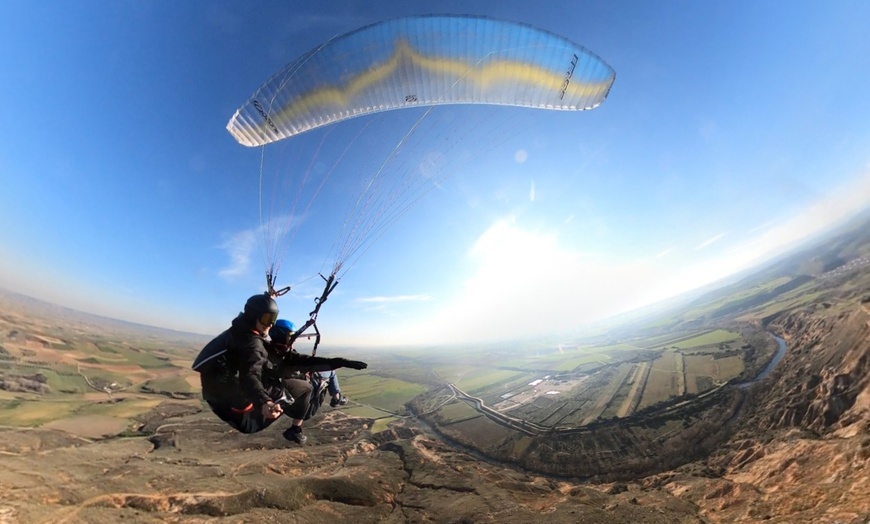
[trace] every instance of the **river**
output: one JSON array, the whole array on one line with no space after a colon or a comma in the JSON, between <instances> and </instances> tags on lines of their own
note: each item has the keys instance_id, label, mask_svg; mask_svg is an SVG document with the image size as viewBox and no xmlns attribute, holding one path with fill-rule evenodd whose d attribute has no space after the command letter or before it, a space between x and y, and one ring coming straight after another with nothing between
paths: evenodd
<instances>
[{"instance_id":1,"label":"river","mask_svg":"<svg viewBox=\"0 0 870 524\"><path fill-rule=\"evenodd\" d=\"M768 376L785 355L787 348L785 341L781 338L775 335L773 336L777 343L778 347L776 354L774 356L756 377L752 380L739 384L738 387L745 388L759 382Z\"/></svg>"}]
</instances>

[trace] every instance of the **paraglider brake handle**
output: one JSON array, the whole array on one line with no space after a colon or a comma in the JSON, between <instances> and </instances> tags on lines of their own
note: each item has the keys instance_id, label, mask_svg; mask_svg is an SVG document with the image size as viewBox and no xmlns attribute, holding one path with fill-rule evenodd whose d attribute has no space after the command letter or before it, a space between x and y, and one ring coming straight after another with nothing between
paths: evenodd
<instances>
[{"instance_id":1,"label":"paraglider brake handle","mask_svg":"<svg viewBox=\"0 0 870 524\"><path fill-rule=\"evenodd\" d=\"M267 294L273 298L281 296L285 294L291 290L291 286L287 286L283 288L276 290L274 286L277 276L273 270L266 271L267 285Z\"/></svg>"},{"instance_id":2,"label":"paraglider brake handle","mask_svg":"<svg viewBox=\"0 0 870 524\"><path fill-rule=\"evenodd\" d=\"M286 287L276 290L274 288L270 288L269 292L270 296L275 297L282 296L287 293L291 290L291 286L286 286Z\"/></svg>"}]
</instances>

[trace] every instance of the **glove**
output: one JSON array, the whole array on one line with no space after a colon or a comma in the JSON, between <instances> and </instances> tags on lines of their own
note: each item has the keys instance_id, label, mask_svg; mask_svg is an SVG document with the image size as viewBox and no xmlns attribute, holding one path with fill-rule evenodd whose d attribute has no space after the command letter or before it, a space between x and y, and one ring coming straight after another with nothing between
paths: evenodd
<instances>
[{"instance_id":1,"label":"glove","mask_svg":"<svg viewBox=\"0 0 870 524\"><path fill-rule=\"evenodd\" d=\"M349 368L353 369L360 370L367 368L367 364L365 362L348 360L343 358L336 358L332 359L335 369L340 367Z\"/></svg>"}]
</instances>

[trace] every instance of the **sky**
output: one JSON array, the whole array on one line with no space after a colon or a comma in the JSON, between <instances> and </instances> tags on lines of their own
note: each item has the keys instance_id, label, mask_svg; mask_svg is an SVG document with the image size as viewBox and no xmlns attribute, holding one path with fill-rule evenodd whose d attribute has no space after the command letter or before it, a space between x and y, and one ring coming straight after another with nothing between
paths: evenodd
<instances>
[{"instance_id":1,"label":"sky","mask_svg":"<svg viewBox=\"0 0 870 524\"><path fill-rule=\"evenodd\" d=\"M0 96L5 101L0 126L0 287L77 309L140 323L212 335L226 329L249 296L264 291L270 226L287 216L305 174L330 173L316 198L294 209L293 229L280 248L278 283L293 289L277 300L283 317L304 323L329 271L329 254L351 200L350 188L397 151L421 173L438 166L446 175L348 267L317 317L324 346L465 343L568 332L606 317L677 295L762 263L866 208L870 202L870 2L700 2L521 1L439 2L437 13L481 15L529 24L581 44L614 67L617 76L606 102L593 110L578 112L439 106L409 141L403 141L417 116L399 111L361 118L296 137L269 151L239 146L225 128L231 116L265 80L291 61L333 37L389 18L432 13L432 2L77 1L8 0L0 3Z\"/></svg>"}]
</instances>

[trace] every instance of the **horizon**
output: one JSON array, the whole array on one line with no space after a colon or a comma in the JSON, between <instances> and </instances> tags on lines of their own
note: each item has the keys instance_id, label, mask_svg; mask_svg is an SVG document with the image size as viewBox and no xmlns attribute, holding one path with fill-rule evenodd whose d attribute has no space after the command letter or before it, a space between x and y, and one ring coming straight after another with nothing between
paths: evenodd
<instances>
[{"instance_id":1,"label":"horizon","mask_svg":"<svg viewBox=\"0 0 870 524\"><path fill-rule=\"evenodd\" d=\"M263 151L236 143L225 128L232 115L270 75L328 39L383 20L430 13L430 3L359 5L347 0L323 7L264 4L255 9L226 2L48 5L16 0L0 5L1 42L20 51L0 58L9 80L0 87L10 104L1 149L0 286L13 292L86 313L150 327L212 337L225 329L249 296L264 291L271 228L282 222L293 230L278 243L278 286L293 285L290 293L278 299L281 317L304 323L321 291L324 268L350 200L349 181L377 170L398 151L424 182L433 177L423 197L355 260L317 319L330 344L397 346L479 344L515 339L533 328L566 333L709 286L799 248L867 210L870 199L870 100L870 44L864 36L870 5L838 4L821 11L808 1L789 3L788 17L776 6L674 4L615 6L607 2L534 6L521 2L441 3L441 11L521 22L567 38L596 54L617 72L609 97L593 110L576 112L444 105L423 116L411 110L385 112L309 131ZM316 201L290 206L300 186L290 178L334 170ZM266 199L257 183L262 158L265 166Z\"/></svg>"},{"instance_id":2,"label":"horizon","mask_svg":"<svg viewBox=\"0 0 870 524\"><path fill-rule=\"evenodd\" d=\"M554 343L554 347L600 336L602 328L609 332L615 329L636 327L639 320L660 317L712 294L750 279L782 262L806 253L825 243L838 238L870 219L866 212L855 215L825 231L796 244L789 249L750 268L729 274L721 279L650 304L637 307L585 325L570 332L548 333L546 337L565 339L558 343ZM433 343L429 342L384 344L375 342L334 343L328 333L324 334L322 347L330 351L350 349L397 351L414 351L427 348L437 348L446 350L477 349L507 343L530 342L533 337L526 335L513 338L472 342L461 342ZM93 313L0 287L0 294L11 295L41 304L66 310L73 314L93 317L94 321L118 323L129 329L157 330L189 337L201 337L204 342L220 333L201 333L154 325ZM306 352L312 343L304 337L299 340L300 351ZM230 326L228 321L224 329Z\"/></svg>"}]
</instances>

